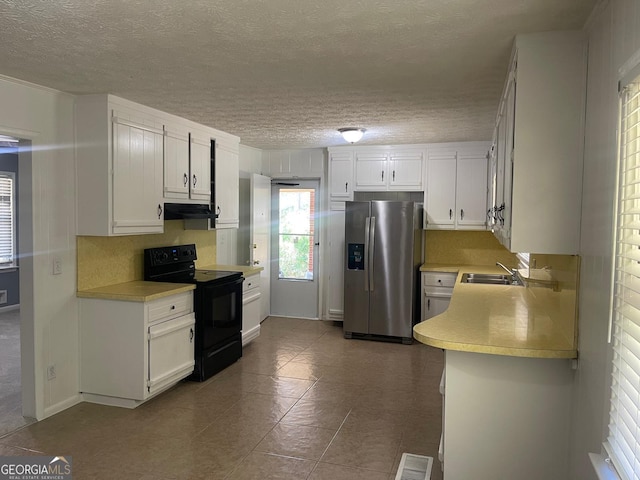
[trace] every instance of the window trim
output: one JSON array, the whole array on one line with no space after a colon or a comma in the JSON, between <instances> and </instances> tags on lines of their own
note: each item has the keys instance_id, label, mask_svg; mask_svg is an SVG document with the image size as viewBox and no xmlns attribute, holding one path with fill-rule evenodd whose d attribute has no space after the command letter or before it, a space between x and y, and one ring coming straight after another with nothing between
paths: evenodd
<instances>
[{"instance_id":1,"label":"window trim","mask_svg":"<svg viewBox=\"0 0 640 480\"><path fill-rule=\"evenodd\" d=\"M609 310L608 341L612 346L613 355L610 367L612 384L609 400L607 435L603 443L603 448L607 456L605 460L619 479L630 480L624 468L624 454L618 445L625 445L624 435L617 427L624 426L624 403L619 394L626 395L620 382L625 378L622 367L630 366L623 358L635 358L633 351L629 350L630 357L622 353L628 349L624 340L628 330L624 325L626 320L635 324L623 311L625 306L633 306L626 293L628 277L640 278L624 265L631 260L623 255L636 243L625 240L624 229L629 229L629 220L622 221L630 212L624 211L623 204L634 199L634 195L627 195L626 190L631 188L629 183L622 185L632 168L640 168L640 159L635 160L630 168L626 161L633 155L638 155L637 150L629 154L625 148L630 142L624 138L627 120L630 115L626 110L629 101L627 97L630 85L635 83L635 90L632 99L636 101L640 93L640 50L619 70L619 98L617 120L617 131L616 180L614 190L614 213L613 217L614 239L612 247L612 261ZM640 475L640 450L634 448L632 452L634 461L632 466L634 476ZM636 409L636 419L640 408L640 398L637 402L631 402ZM629 367L634 374L640 374L640 368ZM592 461L597 474L605 473L597 468L597 463ZM618 435L623 438L621 444L614 442ZM633 140L637 142L640 137L637 133ZM636 430L640 427L636 422ZM638 116L637 108L634 115ZM620 333L618 337L616 330Z\"/></svg>"},{"instance_id":2,"label":"window trim","mask_svg":"<svg viewBox=\"0 0 640 480\"><path fill-rule=\"evenodd\" d=\"M11 228L12 232L11 247L11 256L12 258L10 262L0 262L0 272L8 270L12 270L17 268L18 264L16 252L17 248L17 238L16 217L17 213L16 204L17 198L16 172L0 170L0 178L7 177L11 180Z\"/></svg>"}]
</instances>

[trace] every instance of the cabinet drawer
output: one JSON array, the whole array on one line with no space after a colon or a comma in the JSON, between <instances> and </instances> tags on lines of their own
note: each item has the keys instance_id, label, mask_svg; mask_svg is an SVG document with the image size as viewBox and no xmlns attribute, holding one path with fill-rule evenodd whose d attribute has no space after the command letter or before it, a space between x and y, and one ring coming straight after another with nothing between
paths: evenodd
<instances>
[{"instance_id":1,"label":"cabinet drawer","mask_svg":"<svg viewBox=\"0 0 640 480\"><path fill-rule=\"evenodd\" d=\"M256 289L260 287L260 276L259 274L255 274L246 277L244 282L243 283L243 293L244 293L248 291Z\"/></svg>"},{"instance_id":2,"label":"cabinet drawer","mask_svg":"<svg viewBox=\"0 0 640 480\"><path fill-rule=\"evenodd\" d=\"M193 291L183 293L162 298L148 303L148 322L151 323L185 315L193 311Z\"/></svg>"},{"instance_id":3,"label":"cabinet drawer","mask_svg":"<svg viewBox=\"0 0 640 480\"><path fill-rule=\"evenodd\" d=\"M424 285L423 292L424 296L438 297L442 297L451 298L453 290L453 288L451 287L426 286L425 286Z\"/></svg>"},{"instance_id":4,"label":"cabinet drawer","mask_svg":"<svg viewBox=\"0 0 640 480\"><path fill-rule=\"evenodd\" d=\"M453 272L422 272L422 278L423 286L451 287L455 286L455 282L457 277L457 273Z\"/></svg>"}]
</instances>

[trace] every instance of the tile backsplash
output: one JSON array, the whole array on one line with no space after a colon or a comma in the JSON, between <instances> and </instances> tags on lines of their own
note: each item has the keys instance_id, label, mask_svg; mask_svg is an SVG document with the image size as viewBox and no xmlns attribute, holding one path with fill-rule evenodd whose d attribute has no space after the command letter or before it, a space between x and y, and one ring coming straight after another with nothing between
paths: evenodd
<instances>
[{"instance_id":1,"label":"tile backsplash","mask_svg":"<svg viewBox=\"0 0 640 480\"><path fill-rule=\"evenodd\" d=\"M114 284L143 279L143 252L145 248L196 243L198 259L195 266L216 264L216 231L184 230L182 220L165 221L163 234L156 234L110 237L77 236L77 290L84 290Z\"/></svg>"}]
</instances>

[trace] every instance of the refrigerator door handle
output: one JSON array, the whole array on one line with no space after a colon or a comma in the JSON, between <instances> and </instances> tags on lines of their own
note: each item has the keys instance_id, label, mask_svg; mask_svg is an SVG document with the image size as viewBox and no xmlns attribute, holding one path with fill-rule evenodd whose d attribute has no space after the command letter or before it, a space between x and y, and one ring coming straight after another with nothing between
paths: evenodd
<instances>
[{"instance_id":1,"label":"refrigerator door handle","mask_svg":"<svg viewBox=\"0 0 640 480\"><path fill-rule=\"evenodd\" d=\"M365 234L364 251L364 273L365 271L364 280L364 290L369 292L369 247L370 225L371 225L370 221L371 217L366 217L365 222L365 229L364 236Z\"/></svg>"},{"instance_id":2,"label":"refrigerator door handle","mask_svg":"<svg viewBox=\"0 0 640 480\"><path fill-rule=\"evenodd\" d=\"M370 233L368 238L369 248L369 291L374 291L374 272L375 238L375 233L376 217L372 216L370 223Z\"/></svg>"}]
</instances>

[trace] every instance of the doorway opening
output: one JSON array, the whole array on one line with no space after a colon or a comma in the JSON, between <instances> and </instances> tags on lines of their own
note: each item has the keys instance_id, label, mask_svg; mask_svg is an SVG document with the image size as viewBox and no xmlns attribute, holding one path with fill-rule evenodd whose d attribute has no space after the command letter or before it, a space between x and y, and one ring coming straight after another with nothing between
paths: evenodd
<instances>
[{"instance_id":1,"label":"doorway opening","mask_svg":"<svg viewBox=\"0 0 640 480\"><path fill-rule=\"evenodd\" d=\"M30 178L30 168L20 169L21 150L27 149L30 153L30 142L6 135L0 135L0 437L23 426L35 422L34 418L23 416L23 363L21 359L23 352L21 347L24 342L22 316L20 307L21 289L20 266L20 234L22 219L20 213L31 215L23 208L19 199L21 194L19 185Z\"/></svg>"},{"instance_id":2,"label":"doorway opening","mask_svg":"<svg viewBox=\"0 0 640 480\"><path fill-rule=\"evenodd\" d=\"M316 204L319 180L303 180L294 182L275 182L272 187L271 310L271 315L302 318L318 318L318 261L317 257L318 245L317 217L318 211Z\"/></svg>"}]
</instances>

